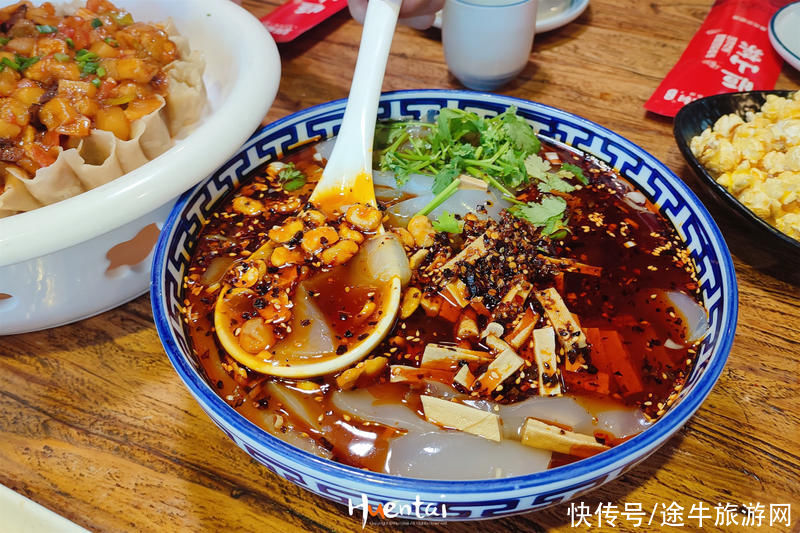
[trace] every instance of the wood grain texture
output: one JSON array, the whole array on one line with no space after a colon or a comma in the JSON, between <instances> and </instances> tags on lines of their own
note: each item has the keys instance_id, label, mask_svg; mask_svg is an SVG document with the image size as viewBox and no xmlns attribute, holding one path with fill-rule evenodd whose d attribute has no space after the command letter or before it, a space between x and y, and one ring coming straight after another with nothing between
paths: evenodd
<instances>
[{"instance_id":1,"label":"wood grain texture","mask_svg":"<svg viewBox=\"0 0 800 533\"><path fill-rule=\"evenodd\" d=\"M155 333L147 295L117 309L78 323L42 332L0 338L0 482L88 528L97 531L347 531L360 529L360 523L342 508L278 478L238 449L201 411L171 367ZM582 498L586 505L640 503L647 512L675 501L687 510L695 503L792 503L792 531L800 529L800 298L797 258L778 265L767 265L757 243L734 221L712 209L734 252L740 288L739 326L729 361L718 384L690 422L658 452L628 474ZM677 59L709 10L710 0L669 1L593 0L588 10L571 25L537 37L529 64L519 77L499 92L556 106L600 123L647 149L692 185L696 183L673 141L671 121L646 113L642 105ZM271 121L311 105L346 97L361 31L345 11L291 43L280 47L284 71L278 96L265 121ZM398 28L384 84L384 90L460 87L446 69L438 32ZM539 512L480 525L482 531L572 531L565 504ZM272 11L277 1L244 0L243 5L258 17ZM777 88L800 88L800 74L785 67ZM430 531L473 531L475 524L430 525ZM408 529L401 523L368 526L371 531ZM658 512L651 530L660 530Z\"/></svg>"}]
</instances>

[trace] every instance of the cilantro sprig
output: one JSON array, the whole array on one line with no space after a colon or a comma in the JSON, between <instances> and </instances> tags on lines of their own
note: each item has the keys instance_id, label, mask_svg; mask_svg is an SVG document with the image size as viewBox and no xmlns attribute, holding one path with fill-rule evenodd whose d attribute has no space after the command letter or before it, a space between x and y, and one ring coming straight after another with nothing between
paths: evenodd
<instances>
[{"instance_id":1,"label":"cilantro sprig","mask_svg":"<svg viewBox=\"0 0 800 533\"><path fill-rule=\"evenodd\" d=\"M428 214L455 192L460 182L459 175L466 174L484 180L514 205L509 211L516 216L540 228L543 234L553 237L563 235L567 229L567 202L560 195L569 194L582 184L589 184L579 166L565 163L555 170L547 160L540 157L541 144L533 128L513 107L493 117L486 118L465 110L446 108L441 110L434 123L399 121L379 124L379 129L376 133L376 151L381 169L394 172L398 186L402 186L412 173L431 176L434 199L417 214ZM532 185L538 189L538 201L525 203L517 198L517 193ZM451 220L436 222L452 228Z\"/></svg>"},{"instance_id":2,"label":"cilantro sprig","mask_svg":"<svg viewBox=\"0 0 800 533\"><path fill-rule=\"evenodd\" d=\"M436 220L432 222L433 229L439 232L445 232L455 234L460 234L462 231L462 227L455 215L447 211L443 211Z\"/></svg>"},{"instance_id":3,"label":"cilantro sprig","mask_svg":"<svg viewBox=\"0 0 800 533\"><path fill-rule=\"evenodd\" d=\"M283 189L286 191L291 192L299 189L306 184L306 176L298 169L297 169L293 163L289 163L278 173L278 179L282 184Z\"/></svg>"}]
</instances>

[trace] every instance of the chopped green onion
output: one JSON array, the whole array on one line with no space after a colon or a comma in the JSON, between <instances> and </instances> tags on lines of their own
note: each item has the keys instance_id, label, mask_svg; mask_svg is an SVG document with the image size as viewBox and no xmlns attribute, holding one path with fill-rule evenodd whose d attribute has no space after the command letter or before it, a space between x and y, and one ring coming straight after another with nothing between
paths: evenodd
<instances>
[{"instance_id":1,"label":"chopped green onion","mask_svg":"<svg viewBox=\"0 0 800 533\"><path fill-rule=\"evenodd\" d=\"M20 70L20 66L8 58L7 57L3 57L0 61L0 65L4 66L3 67L3 68L8 67L18 71Z\"/></svg>"},{"instance_id":2,"label":"chopped green onion","mask_svg":"<svg viewBox=\"0 0 800 533\"><path fill-rule=\"evenodd\" d=\"M105 43L113 47L117 47L119 46L117 41L113 38L112 37L108 37L104 39L104 41Z\"/></svg>"},{"instance_id":3,"label":"chopped green onion","mask_svg":"<svg viewBox=\"0 0 800 533\"><path fill-rule=\"evenodd\" d=\"M95 87L99 88L101 84L101 80L98 78L94 78L91 82Z\"/></svg>"},{"instance_id":4,"label":"chopped green onion","mask_svg":"<svg viewBox=\"0 0 800 533\"><path fill-rule=\"evenodd\" d=\"M92 28L96 28L95 29L103 25L103 22L98 18L94 18L91 22L91 23Z\"/></svg>"},{"instance_id":5,"label":"chopped green onion","mask_svg":"<svg viewBox=\"0 0 800 533\"><path fill-rule=\"evenodd\" d=\"M67 54L61 53L55 53L53 56L56 60L63 63L64 62L68 61L71 57Z\"/></svg>"},{"instance_id":6,"label":"chopped green onion","mask_svg":"<svg viewBox=\"0 0 800 533\"><path fill-rule=\"evenodd\" d=\"M11 39L6 37L2 37L1 39L0 37L0 46L5 46Z\"/></svg>"},{"instance_id":7,"label":"chopped green onion","mask_svg":"<svg viewBox=\"0 0 800 533\"><path fill-rule=\"evenodd\" d=\"M100 66L96 68L96 73L98 77L102 77L106 76L107 73L105 69L101 66Z\"/></svg>"},{"instance_id":8,"label":"chopped green onion","mask_svg":"<svg viewBox=\"0 0 800 533\"><path fill-rule=\"evenodd\" d=\"M68 37L65 40L65 41L69 48L75 48L74 40Z\"/></svg>"},{"instance_id":9,"label":"chopped green onion","mask_svg":"<svg viewBox=\"0 0 800 533\"><path fill-rule=\"evenodd\" d=\"M0 65L3 65L4 67L8 67L20 72L28 68L40 60L40 57L34 56L29 58L17 54L15 57L15 61L10 60L9 58L5 57L0 60Z\"/></svg>"},{"instance_id":10,"label":"chopped green onion","mask_svg":"<svg viewBox=\"0 0 800 533\"><path fill-rule=\"evenodd\" d=\"M58 32L58 28L54 26L50 25L36 25L36 28L39 33L46 34L50 34Z\"/></svg>"}]
</instances>

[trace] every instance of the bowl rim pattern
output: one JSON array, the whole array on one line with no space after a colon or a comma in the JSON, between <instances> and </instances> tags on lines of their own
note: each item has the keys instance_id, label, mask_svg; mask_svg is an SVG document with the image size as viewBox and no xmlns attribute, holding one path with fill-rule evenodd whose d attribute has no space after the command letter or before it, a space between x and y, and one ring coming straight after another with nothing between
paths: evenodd
<instances>
[{"instance_id":1,"label":"bowl rim pattern","mask_svg":"<svg viewBox=\"0 0 800 533\"><path fill-rule=\"evenodd\" d=\"M519 110L534 110L560 119L565 118L596 136L610 140L609 146L620 145L634 153L678 191L707 231L711 246L718 260L721 287L714 298L724 298L728 305L720 319L716 341L695 384L690 387L693 391L676 404L657 422L641 434L599 455L568 465L527 475L506 478L459 481L406 478L362 470L312 455L268 434L234 411L201 377L178 345L169 324L168 308L164 292L168 246L177 237L174 233L178 222L193 197L207 185L211 177L183 195L176 204L165 225L156 250L151 285L151 297L157 330L170 360L180 376L206 411L222 418L232 431L259 444L281 458L336 479L348 487L384 488L407 493L439 494L443 497L485 496L490 493L528 496L536 494L529 489L558 487L566 483L576 489L575 483L610 475L601 482L612 479L648 456L684 424L702 403L719 377L730 350L737 321L738 293L732 260L720 231L701 203L686 185L662 163L636 145L613 132L586 119L552 107L513 97L461 90L439 89L387 91L380 96L382 105L389 108L402 102L420 100L419 108L425 108L425 98L442 101L436 108L478 100L499 110L514 104ZM301 123L344 107L344 99L317 105L284 117L262 128L245 144L240 153L253 149L253 142L268 131L276 131L295 122ZM653 197L628 177L637 189ZM178 238L182 246L186 244L185 235ZM240 446L240 440L223 428Z\"/></svg>"}]
</instances>

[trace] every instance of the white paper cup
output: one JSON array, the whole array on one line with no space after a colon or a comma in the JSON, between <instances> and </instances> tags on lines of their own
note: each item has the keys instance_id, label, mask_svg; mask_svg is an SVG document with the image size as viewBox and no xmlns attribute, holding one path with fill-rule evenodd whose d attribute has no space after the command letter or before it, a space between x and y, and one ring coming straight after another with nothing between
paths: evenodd
<instances>
[{"instance_id":1,"label":"white paper cup","mask_svg":"<svg viewBox=\"0 0 800 533\"><path fill-rule=\"evenodd\" d=\"M500 87L514 78L526 65L529 59L534 38L538 0L446 0L442 20L442 38L446 62L451 73L467 87L476 90L490 90Z\"/></svg>"}]
</instances>

